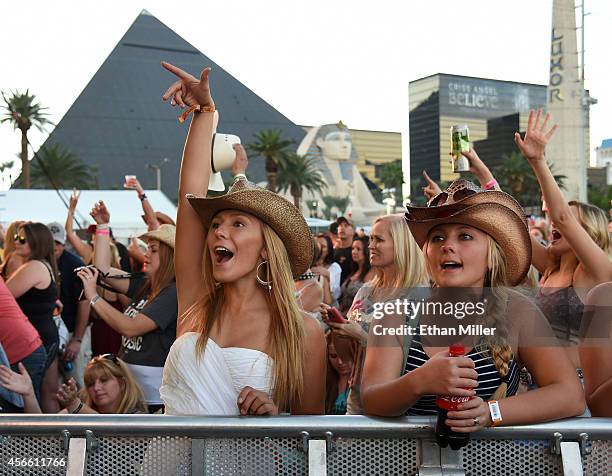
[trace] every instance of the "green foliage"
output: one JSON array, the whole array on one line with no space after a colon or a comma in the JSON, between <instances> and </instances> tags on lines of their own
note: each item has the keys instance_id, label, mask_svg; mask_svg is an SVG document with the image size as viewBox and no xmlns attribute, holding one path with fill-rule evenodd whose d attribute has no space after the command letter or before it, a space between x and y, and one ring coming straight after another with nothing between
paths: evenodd
<instances>
[{"instance_id":1,"label":"green foliage","mask_svg":"<svg viewBox=\"0 0 612 476\"><path fill-rule=\"evenodd\" d=\"M588 187L588 202L593 205L597 206L601 208L608 213L608 211L612 206L612 185L608 185L604 187Z\"/></svg>"},{"instance_id":2,"label":"green foliage","mask_svg":"<svg viewBox=\"0 0 612 476\"><path fill-rule=\"evenodd\" d=\"M95 187L96 177L96 169L85 164L77 156L62 148L59 144L55 144L48 148L43 147L38 155L42 161L42 165L37 158L34 158L31 164L31 188L52 188L54 187L68 189L72 188L83 189L87 189ZM19 177L14 186L19 187L22 183L22 177Z\"/></svg>"},{"instance_id":3,"label":"green foliage","mask_svg":"<svg viewBox=\"0 0 612 476\"><path fill-rule=\"evenodd\" d=\"M323 214L326 220L333 220L334 210L336 213L336 217L344 215L348 206L350 202L350 197L328 196L323 196L322 199L326 207L323 210Z\"/></svg>"},{"instance_id":4,"label":"green foliage","mask_svg":"<svg viewBox=\"0 0 612 476\"><path fill-rule=\"evenodd\" d=\"M13 91L7 99L3 91L2 93L4 104L0 106L4 110L1 116L0 123L9 122L15 129L19 129L23 132L27 132L33 125L43 133L46 125L54 124L47 118L46 107L42 107L39 102L35 102L36 95L30 95L29 90L24 93L17 91Z\"/></svg>"},{"instance_id":5,"label":"green foliage","mask_svg":"<svg viewBox=\"0 0 612 476\"><path fill-rule=\"evenodd\" d=\"M265 159L265 167L268 185L268 189L275 192L277 191L277 178L278 170L285 160L288 152L288 148L293 144L293 140L284 139L280 130L265 129L254 135L255 141L247 145L247 149L249 153L253 153Z\"/></svg>"},{"instance_id":6,"label":"green foliage","mask_svg":"<svg viewBox=\"0 0 612 476\"><path fill-rule=\"evenodd\" d=\"M402 199L402 186L404 182L401 159L381 165L379 171L379 178L386 189L395 188L395 192L394 197L397 203L401 205Z\"/></svg>"},{"instance_id":7,"label":"green foliage","mask_svg":"<svg viewBox=\"0 0 612 476\"><path fill-rule=\"evenodd\" d=\"M502 190L508 192L524 206L537 206L541 205L541 192L539 184L535 175L530 165L523 155L517 152L514 152L508 156L504 156L504 162L492 170L493 175L497 180ZM554 177L560 188L564 189L566 177L562 175L554 175L554 165L548 163L549 167Z\"/></svg>"},{"instance_id":8,"label":"green foliage","mask_svg":"<svg viewBox=\"0 0 612 476\"><path fill-rule=\"evenodd\" d=\"M321 190L326 187L326 183L316 164L316 159L311 157L301 156L295 153L291 152L284 155L285 159L280 163L277 178L278 189L283 191L289 190L294 200L294 204L299 208L303 190L305 189L312 192Z\"/></svg>"}]
</instances>

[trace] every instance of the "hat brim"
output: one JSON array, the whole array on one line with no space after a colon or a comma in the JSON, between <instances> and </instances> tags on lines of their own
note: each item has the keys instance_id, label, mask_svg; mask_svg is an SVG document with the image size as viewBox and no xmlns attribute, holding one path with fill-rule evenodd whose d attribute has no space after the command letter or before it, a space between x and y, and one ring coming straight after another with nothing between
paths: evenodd
<instances>
[{"instance_id":1,"label":"hat brim","mask_svg":"<svg viewBox=\"0 0 612 476\"><path fill-rule=\"evenodd\" d=\"M199 216L205 228L209 229L213 217L218 213L224 210L238 210L253 215L261 220L273 229L284 244L288 254L292 272L294 278L304 273L309 267L313 258L311 234L306 221L299 210L291 203L277 194L268 190L260 188L245 188L241 190L231 191L225 195L211 198L187 196L189 202Z\"/></svg>"},{"instance_id":2,"label":"hat brim","mask_svg":"<svg viewBox=\"0 0 612 476\"><path fill-rule=\"evenodd\" d=\"M149 231L137 237L146 243L151 239L156 240L167 245L173 249L175 248L175 226L167 224L163 224L156 230Z\"/></svg>"},{"instance_id":3,"label":"hat brim","mask_svg":"<svg viewBox=\"0 0 612 476\"><path fill-rule=\"evenodd\" d=\"M462 224L474 227L488 234L497 242L504 252L507 263L509 284L516 287L525 277L531 264L532 254L530 238L525 220L519 216L517 210L499 203L478 203L467 207L463 200L461 206L457 207L460 202L446 206L428 208L429 212L426 217L419 219L413 214L414 207L409 207L409 212L406 216L407 223L419 247L423 248L432 229L438 225L449 224Z\"/></svg>"}]
</instances>

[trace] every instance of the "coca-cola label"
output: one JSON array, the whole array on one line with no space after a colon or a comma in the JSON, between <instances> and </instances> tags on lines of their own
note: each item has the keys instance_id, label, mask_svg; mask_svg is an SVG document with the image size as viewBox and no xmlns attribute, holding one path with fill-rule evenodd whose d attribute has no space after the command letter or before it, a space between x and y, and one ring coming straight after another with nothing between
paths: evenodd
<instances>
[{"instance_id":1,"label":"coca-cola label","mask_svg":"<svg viewBox=\"0 0 612 476\"><path fill-rule=\"evenodd\" d=\"M474 397L466 396L436 396L436 405L448 411L452 411L456 410L459 405L468 401Z\"/></svg>"}]
</instances>

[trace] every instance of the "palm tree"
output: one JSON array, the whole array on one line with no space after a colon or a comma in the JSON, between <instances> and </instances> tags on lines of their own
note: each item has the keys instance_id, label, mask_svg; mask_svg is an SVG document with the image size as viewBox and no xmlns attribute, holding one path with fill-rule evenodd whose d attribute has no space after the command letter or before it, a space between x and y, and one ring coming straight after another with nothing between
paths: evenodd
<instances>
[{"instance_id":1,"label":"palm tree","mask_svg":"<svg viewBox=\"0 0 612 476\"><path fill-rule=\"evenodd\" d=\"M327 186L323 177L316 164L316 159L311 157L301 156L295 153L288 153L280 164L277 177L277 183L279 190L285 192L288 188L294 200L294 204L299 210L303 189L313 192L320 191Z\"/></svg>"},{"instance_id":2,"label":"palm tree","mask_svg":"<svg viewBox=\"0 0 612 476\"><path fill-rule=\"evenodd\" d=\"M95 186L95 177L96 169L87 165L80 159L70 152L64 149L59 144L55 144L47 148L45 147L41 148L38 159L32 162L31 173L31 184L32 188L67 188L87 189ZM14 184L20 185L22 180L23 174Z\"/></svg>"},{"instance_id":3,"label":"palm tree","mask_svg":"<svg viewBox=\"0 0 612 476\"><path fill-rule=\"evenodd\" d=\"M265 159L265 167L268 185L268 189L274 192L277 192L277 179L278 169L284 160L289 146L293 144L293 140L283 139L281 135L283 133L279 130L265 129L254 135L256 141L247 146L248 150L257 154Z\"/></svg>"},{"instance_id":4,"label":"palm tree","mask_svg":"<svg viewBox=\"0 0 612 476\"><path fill-rule=\"evenodd\" d=\"M395 160L395 161L383 164L380 168L379 177L385 188L390 189L395 189L394 197L397 203L402 203L402 186L404 182L401 160Z\"/></svg>"},{"instance_id":5,"label":"palm tree","mask_svg":"<svg viewBox=\"0 0 612 476\"><path fill-rule=\"evenodd\" d=\"M336 208L340 216L344 215L348 206L350 202L350 197L328 196L323 196L322 200L325 205L323 212L325 219L330 220L332 219L333 209Z\"/></svg>"},{"instance_id":6,"label":"palm tree","mask_svg":"<svg viewBox=\"0 0 612 476\"><path fill-rule=\"evenodd\" d=\"M493 173L502 189L510 193L524 206L539 206L541 203L541 192L539 184L531 167L523 155L517 152L514 152L509 155L504 156L504 162L500 165L494 168ZM560 188L565 189L565 184L566 176L555 174L553 165L549 163L548 165L552 173Z\"/></svg>"},{"instance_id":7,"label":"palm tree","mask_svg":"<svg viewBox=\"0 0 612 476\"><path fill-rule=\"evenodd\" d=\"M23 188L30 188L30 174L27 148L28 144L27 134L32 125L43 132L47 124L54 124L47 117L46 108L35 102L35 95L30 95L28 89L24 94L17 91L12 92L8 99L2 92L2 96L5 104L1 106L5 111L0 123L7 122L12 124L14 128L21 130L21 150L20 157L22 164Z\"/></svg>"}]
</instances>

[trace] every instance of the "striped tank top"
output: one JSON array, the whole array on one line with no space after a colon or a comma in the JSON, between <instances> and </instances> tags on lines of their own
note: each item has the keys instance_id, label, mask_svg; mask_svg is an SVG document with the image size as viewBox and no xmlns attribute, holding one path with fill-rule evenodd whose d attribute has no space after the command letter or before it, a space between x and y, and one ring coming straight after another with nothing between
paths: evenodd
<instances>
[{"instance_id":1,"label":"striped tank top","mask_svg":"<svg viewBox=\"0 0 612 476\"><path fill-rule=\"evenodd\" d=\"M481 350L474 348L466 356L474 361L476 370L478 374L478 386L476 389L476 395L486 401L489 400L495 391L502 384L502 379L496 367L488 349ZM416 335L413 339L409 352L403 375L422 366L430 358L424 351L420 340L420 336ZM406 415L433 415L437 414L436 395L423 395L406 413ZM519 384L520 370L514 358L509 362L509 371L507 377L508 390L506 395L509 396L516 394Z\"/></svg>"}]
</instances>

